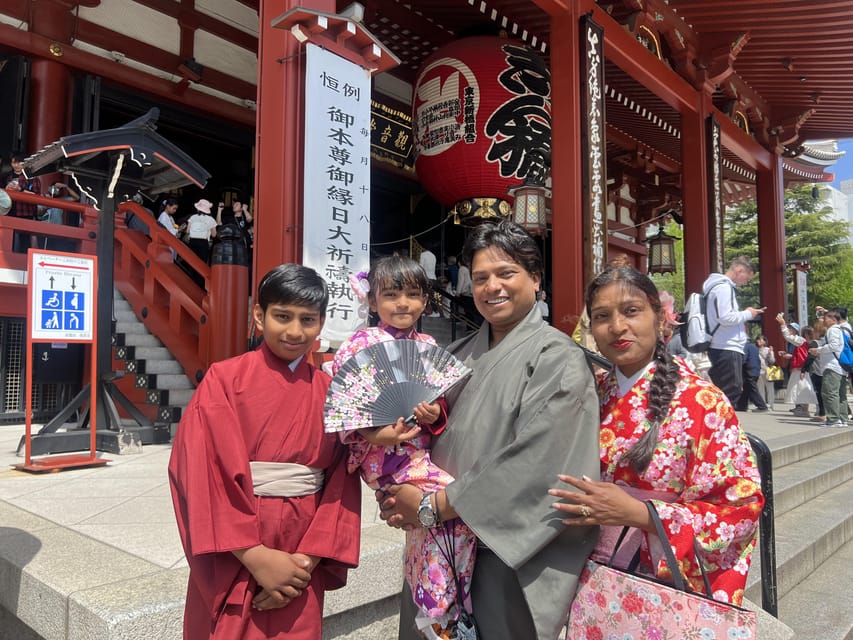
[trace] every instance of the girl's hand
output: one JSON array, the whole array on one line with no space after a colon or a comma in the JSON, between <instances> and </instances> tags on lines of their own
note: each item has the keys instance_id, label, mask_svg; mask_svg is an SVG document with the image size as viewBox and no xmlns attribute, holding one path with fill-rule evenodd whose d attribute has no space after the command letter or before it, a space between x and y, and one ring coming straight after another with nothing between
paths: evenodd
<instances>
[{"instance_id":1,"label":"girl's hand","mask_svg":"<svg viewBox=\"0 0 853 640\"><path fill-rule=\"evenodd\" d=\"M425 424L434 424L439 418L441 414L441 406L437 403L433 403L429 404L425 402L421 402L413 410L414 415L418 423Z\"/></svg>"},{"instance_id":2,"label":"girl's hand","mask_svg":"<svg viewBox=\"0 0 853 640\"><path fill-rule=\"evenodd\" d=\"M411 440L418 436L421 430L420 427L407 425L401 416L395 424L372 428L359 430L359 432L366 441L375 446L394 446L403 442Z\"/></svg>"},{"instance_id":3,"label":"girl's hand","mask_svg":"<svg viewBox=\"0 0 853 640\"><path fill-rule=\"evenodd\" d=\"M645 504L630 495L614 483L608 482L593 481L585 477L581 479L572 476L559 474L559 480L579 490L575 491L560 489L552 489L547 493L564 501L551 505L557 510L571 516L563 520L563 524L570 526L608 525L613 526L632 526L648 531L653 531L653 524L650 520Z\"/></svg>"}]
</instances>

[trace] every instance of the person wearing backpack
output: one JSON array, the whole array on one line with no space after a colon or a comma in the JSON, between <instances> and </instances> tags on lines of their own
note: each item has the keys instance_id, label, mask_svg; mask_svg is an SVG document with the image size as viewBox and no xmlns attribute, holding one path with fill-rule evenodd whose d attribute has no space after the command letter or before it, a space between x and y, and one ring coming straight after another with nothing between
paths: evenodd
<instances>
[{"instance_id":1,"label":"person wearing backpack","mask_svg":"<svg viewBox=\"0 0 853 640\"><path fill-rule=\"evenodd\" d=\"M848 308L841 306L837 306L832 308L839 313L840 319L839 326L846 335L853 336L853 329L848 320ZM847 371L847 384L842 388L841 403L842 414L846 411L848 421L853 419L847 399L846 392L851 383L850 375L851 371ZM821 306L816 306L816 310L819 316L826 310Z\"/></svg>"},{"instance_id":2,"label":"person wearing backpack","mask_svg":"<svg viewBox=\"0 0 853 640\"><path fill-rule=\"evenodd\" d=\"M821 391L826 413L826 421L820 426L837 427L847 427L847 416L846 407L841 407L842 390L846 383L847 374L839 362L839 357L845 347L846 336L840 325L841 317L837 310L831 309L823 312L823 321L827 329L825 338L826 344L808 349L810 353L817 356L823 375Z\"/></svg>"},{"instance_id":3,"label":"person wearing backpack","mask_svg":"<svg viewBox=\"0 0 853 640\"><path fill-rule=\"evenodd\" d=\"M710 377L713 383L724 392L733 406L737 406L743 390L743 372L744 348L749 338L743 323L757 318L764 312L764 308L749 307L741 312L735 294L735 288L746 285L754 276L755 270L750 260L743 255L734 259L724 274L712 273L703 284L703 294L706 298L706 312L707 322L711 337L708 355L711 362Z\"/></svg>"}]
</instances>

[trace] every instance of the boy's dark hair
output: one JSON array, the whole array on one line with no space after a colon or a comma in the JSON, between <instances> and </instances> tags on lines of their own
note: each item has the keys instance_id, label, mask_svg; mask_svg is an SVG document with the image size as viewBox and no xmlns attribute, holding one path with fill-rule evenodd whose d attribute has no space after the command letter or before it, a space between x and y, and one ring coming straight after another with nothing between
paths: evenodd
<instances>
[{"instance_id":1,"label":"boy's dark hair","mask_svg":"<svg viewBox=\"0 0 853 640\"><path fill-rule=\"evenodd\" d=\"M426 296L430 290L430 285L423 267L412 259L404 256L393 255L383 257L376 261L368 273L369 296L374 299L377 292L382 288L400 290L411 287L417 288Z\"/></svg>"},{"instance_id":2,"label":"boy's dark hair","mask_svg":"<svg viewBox=\"0 0 853 640\"><path fill-rule=\"evenodd\" d=\"M297 264L288 263L277 266L265 275L258 286L257 302L265 313L270 304L298 305L317 309L321 316L325 316L329 298L327 285L323 278L313 269Z\"/></svg>"},{"instance_id":3,"label":"boy's dark hair","mask_svg":"<svg viewBox=\"0 0 853 640\"><path fill-rule=\"evenodd\" d=\"M841 321L847 321L848 317L848 308L840 306L837 306L832 309L838 313Z\"/></svg>"},{"instance_id":4,"label":"boy's dark hair","mask_svg":"<svg viewBox=\"0 0 853 640\"><path fill-rule=\"evenodd\" d=\"M541 278L544 272L542 256L536 241L521 227L513 222L505 220L498 222L485 222L473 228L465 242L461 256L462 263L473 269L473 257L477 251L491 247L499 249L532 275L537 275Z\"/></svg>"}]
</instances>

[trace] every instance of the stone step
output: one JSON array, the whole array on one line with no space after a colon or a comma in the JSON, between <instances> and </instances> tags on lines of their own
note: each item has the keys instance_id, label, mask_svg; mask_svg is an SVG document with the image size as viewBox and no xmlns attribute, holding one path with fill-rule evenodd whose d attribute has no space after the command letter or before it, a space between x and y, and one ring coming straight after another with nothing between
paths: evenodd
<instances>
[{"instance_id":1,"label":"stone step","mask_svg":"<svg viewBox=\"0 0 853 640\"><path fill-rule=\"evenodd\" d=\"M145 358L145 372L148 374L179 374L184 375L183 369L179 363L172 359L157 359Z\"/></svg>"},{"instance_id":2,"label":"stone step","mask_svg":"<svg viewBox=\"0 0 853 640\"><path fill-rule=\"evenodd\" d=\"M821 454L792 463L774 471L773 480L775 513L777 518L831 489L853 478L853 444L845 444Z\"/></svg>"},{"instance_id":3,"label":"stone step","mask_svg":"<svg viewBox=\"0 0 853 640\"><path fill-rule=\"evenodd\" d=\"M194 390L194 387L184 373L176 374L152 374L147 369L147 362L146 364L146 373L149 377L149 388L153 388L170 391L175 390Z\"/></svg>"},{"instance_id":4,"label":"stone step","mask_svg":"<svg viewBox=\"0 0 853 640\"><path fill-rule=\"evenodd\" d=\"M853 429L823 428L815 426L815 431L802 432L785 436L774 438L772 450L774 469L780 469L787 465L833 450L844 445L853 444Z\"/></svg>"},{"instance_id":5,"label":"stone step","mask_svg":"<svg viewBox=\"0 0 853 640\"><path fill-rule=\"evenodd\" d=\"M138 318L133 310L127 305L127 309L114 309L114 316L116 321L121 322L139 322Z\"/></svg>"},{"instance_id":6,"label":"stone step","mask_svg":"<svg viewBox=\"0 0 853 640\"><path fill-rule=\"evenodd\" d=\"M142 334L129 334L125 335L125 344L130 346L143 347L161 347L163 346L159 339L154 336L147 333ZM139 359L138 354L136 359Z\"/></svg>"},{"instance_id":7,"label":"stone step","mask_svg":"<svg viewBox=\"0 0 853 640\"><path fill-rule=\"evenodd\" d=\"M805 502L796 508L775 518L777 593L780 599L793 590L815 570L841 547L853 539L853 480L849 480ZM757 551L754 556L747 583L746 596L756 602L760 602L760 558Z\"/></svg>"},{"instance_id":8,"label":"stone step","mask_svg":"<svg viewBox=\"0 0 853 640\"><path fill-rule=\"evenodd\" d=\"M114 331L125 335L136 334L150 334L144 324L140 322L134 317L133 321L119 320L116 321Z\"/></svg>"},{"instance_id":9,"label":"stone step","mask_svg":"<svg viewBox=\"0 0 853 640\"><path fill-rule=\"evenodd\" d=\"M144 360L150 363L151 362L159 360L174 360L168 349L162 346L135 346L133 349L133 358L140 360Z\"/></svg>"},{"instance_id":10,"label":"stone step","mask_svg":"<svg viewBox=\"0 0 853 640\"><path fill-rule=\"evenodd\" d=\"M853 636L853 591L850 587L850 569L853 564L853 542L847 542L834 553L792 591L779 600L779 614L795 632L795 637L803 639L836 640L850 640Z\"/></svg>"}]
</instances>

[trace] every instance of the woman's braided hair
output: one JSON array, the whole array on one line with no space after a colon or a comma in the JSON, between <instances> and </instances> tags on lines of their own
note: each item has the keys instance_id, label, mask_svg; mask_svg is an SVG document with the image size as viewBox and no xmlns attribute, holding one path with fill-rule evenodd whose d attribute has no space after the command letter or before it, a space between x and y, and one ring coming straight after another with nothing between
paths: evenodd
<instances>
[{"instance_id":1,"label":"woman's braided hair","mask_svg":"<svg viewBox=\"0 0 853 640\"><path fill-rule=\"evenodd\" d=\"M653 358L656 364L655 372L649 386L646 411L650 426L640 439L623 455L622 460L630 464L638 474L642 474L648 466L657 443L660 425L668 415L670 404L680 378L680 368L659 335L654 351ZM662 307L657 288L649 277L630 267L621 266L605 269L587 287L585 299L588 311L592 306L595 295L602 287L619 282L625 289L634 289L644 294L655 312L660 315Z\"/></svg>"}]
</instances>

